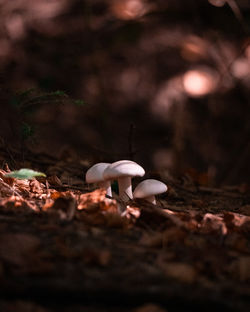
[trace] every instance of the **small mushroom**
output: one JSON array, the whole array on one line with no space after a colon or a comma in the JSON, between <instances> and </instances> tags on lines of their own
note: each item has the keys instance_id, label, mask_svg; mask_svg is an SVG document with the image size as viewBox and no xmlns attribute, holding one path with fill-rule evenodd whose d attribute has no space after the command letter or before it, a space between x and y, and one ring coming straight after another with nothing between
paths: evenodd
<instances>
[{"instance_id":1,"label":"small mushroom","mask_svg":"<svg viewBox=\"0 0 250 312\"><path fill-rule=\"evenodd\" d=\"M118 181L119 191L119 197L124 201L128 201L128 200L133 198L131 179L136 176L143 176L145 173L144 169L141 166L134 162L129 160L121 160L116 162L115 162L108 166L104 171L103 175L104 179L112 180L116 180Z\"/></svg>"},{"instance_id":2,"label":"small mushroom","mask_svg":"<svg viewBox=\"0 0 250 312\"><path fill-rule=\"evenodd\" d=\"M147 179L138 184L134 190L133 194L134 198L145 198L145 199L153 204L156 204L155 194L156 195L166 192L168 188L167 189L167 185L160 181L153 179Z\"/></svg>"},{"instance_id":3,"label":"small mushroom","mask_svg":"<svg viewBox=\"0 0 250 312\"><path fill-rule=\"evenodd\" d=\"M87 183L96 183L99 187L104 189L106 190L106 194L111 197L112 196L111 185L110 181L103 178L103 173L106 168L111 164L109 163L97 163L87 170L85 179Z\"/></svg>"}]
</instances>

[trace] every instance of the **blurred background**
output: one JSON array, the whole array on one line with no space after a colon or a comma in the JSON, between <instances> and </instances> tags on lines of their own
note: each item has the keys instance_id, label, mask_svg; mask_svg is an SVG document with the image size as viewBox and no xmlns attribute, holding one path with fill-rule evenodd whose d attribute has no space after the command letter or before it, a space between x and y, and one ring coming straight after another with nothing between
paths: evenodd
<instances>
[{"instance_id":1,"label":"blurred background","mask_svg":"<svg viewBox=\"0 0 250 312\"><path fill-rule=\"evenodd\" d=\"M138 162L150 173L163 172L172 176L190 175L201 184L213 186L250 183L250 31L250 2L246 0L91 0L0 0L0 99L1 103L0 132L1 145L5 148L29 149L37 153L47 153L60 158L65 154L74 156L87 164L102 161L110 162L121 159L132 159Z\"/></svg>"}]
</instances>

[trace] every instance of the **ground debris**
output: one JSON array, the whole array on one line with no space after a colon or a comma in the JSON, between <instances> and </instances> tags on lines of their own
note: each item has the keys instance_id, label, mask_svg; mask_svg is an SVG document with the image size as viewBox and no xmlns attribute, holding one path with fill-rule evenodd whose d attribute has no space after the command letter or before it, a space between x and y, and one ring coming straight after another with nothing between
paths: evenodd
<instances>
[{"instance_id":1,"label":"ground debris","mask_svg":"<svg viewBox=\"0 0 250 312\"><path fill-rule=\"evenodd\" d=\"M214 300L225 306L229 295L237 284L238 290L231 299L231 305L236 307L240 299L244 308L250 306L247 300L242 300L243 296L250 295L250 247L249 243L250 233L250 218L248 214L249 197L244 193L238 193L233 196L228 196L229 190L219 192L213 189L196 191L172 186L173 192L155 206L141 199L122 203L117 197L107 198L103 189L88 191L85 185L74 188L67 186L56 176L34 179L30 181L3 178L5 170L0 171L0 279L4 295L20 298L28 295L34 302L17 301L14 305L19 306L21 311L30 304L34 311L50 311L50 307L35 305L36 298L41 290L48 298L59 293L63 299L65 292L73 293L79 298L94 295L102 299L101 293L103 289L112 296L107 294L106 302L125 295L135 311L168 311L168 306L174 298L187 303L195 299L212 304ZM143 286L140 291L151 300L147 305L142 299L135 300L132 294L138 292L137 283ZM120 204L124 205L125 210L121 215L118 210ZM21 280L23 287L18 286ZM156 288L152 297L151 291Z\"/></svg>"}]
</instances>

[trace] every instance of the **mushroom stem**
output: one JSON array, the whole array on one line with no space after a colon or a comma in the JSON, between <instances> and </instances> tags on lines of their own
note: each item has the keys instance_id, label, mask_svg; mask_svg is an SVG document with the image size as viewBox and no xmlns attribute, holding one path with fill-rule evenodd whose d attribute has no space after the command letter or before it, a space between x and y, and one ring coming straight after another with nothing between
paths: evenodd
<instances>
[{"instance_id":1,"label":"mushroom stem","mask_svg":"<svg viewBox=\"0 0 250 312\"><path fill-rule=\"evenodd\" d=\"M133 198L132 189L131 181L131 177L125 177L127 176L118 178L119 194L120 198L124 201L128 201Z\"/></svg>"},{"instance_id":2,"label":"mushroom stem","mask_svg":"<svg viewBox=\"0 0 250 312\"><path fill-rule=\"evenodd\" d=\"M146 197L145 196L145 200L146 200L155 205L156 205L156 199L154 195Z\"/></svg>"},{"instance_id":3,"label":"mushroom stem","mask_svg":"<svg viewBox=\"0 0 250 312\"><path fill-rule=\"evenodd\" d=\"M111 198L112 196L111 185L110 181L102 181L98 183L99 187L105 189L106 191L106 195L110 196Z\"/></svg>"}]
</instances>

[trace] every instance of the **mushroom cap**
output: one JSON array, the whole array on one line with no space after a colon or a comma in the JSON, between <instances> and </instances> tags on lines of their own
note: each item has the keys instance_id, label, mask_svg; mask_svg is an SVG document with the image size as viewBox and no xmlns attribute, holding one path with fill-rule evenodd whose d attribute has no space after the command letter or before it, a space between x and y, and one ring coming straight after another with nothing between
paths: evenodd
<instances>
[{"instance_id":1,"label":"mushroom cap","mask_svg":"<svg viewBox=\"0 0 250 312\"><path fill-rule=\"evenodd\" d=\"M103 181L104 181L103 174L104 170L111 164L109 163L97 163L87 170L86 174L86 178L85 178L87 183L97 183Z\"/></svg>"},{"instance_id":2,"label":"mushroom cap","mask_svg":"<svg viewBox=\"0 0 250 312\"><path fill-rule=\"evenodd\" d=\"M167 185L160 181L153 179L147 179L138 184L134 190L133 194L134 198L143 198L151 196L160 194L166 192L168 188L167 189Z\"/></svg>"},{"instance_id":3,"label":"mushroom cap","mask_svg":"<svg viewBox=\"0 0 250 312\"><path fill-rule=\"evenodd\" d=\"M103 174L104 179L116 179L120 177L128 177L143 176L145 173L144 169L141 166L134 162L129 160L122 160L115 162L106 168Z\"/></svg>"}]
</instances>

